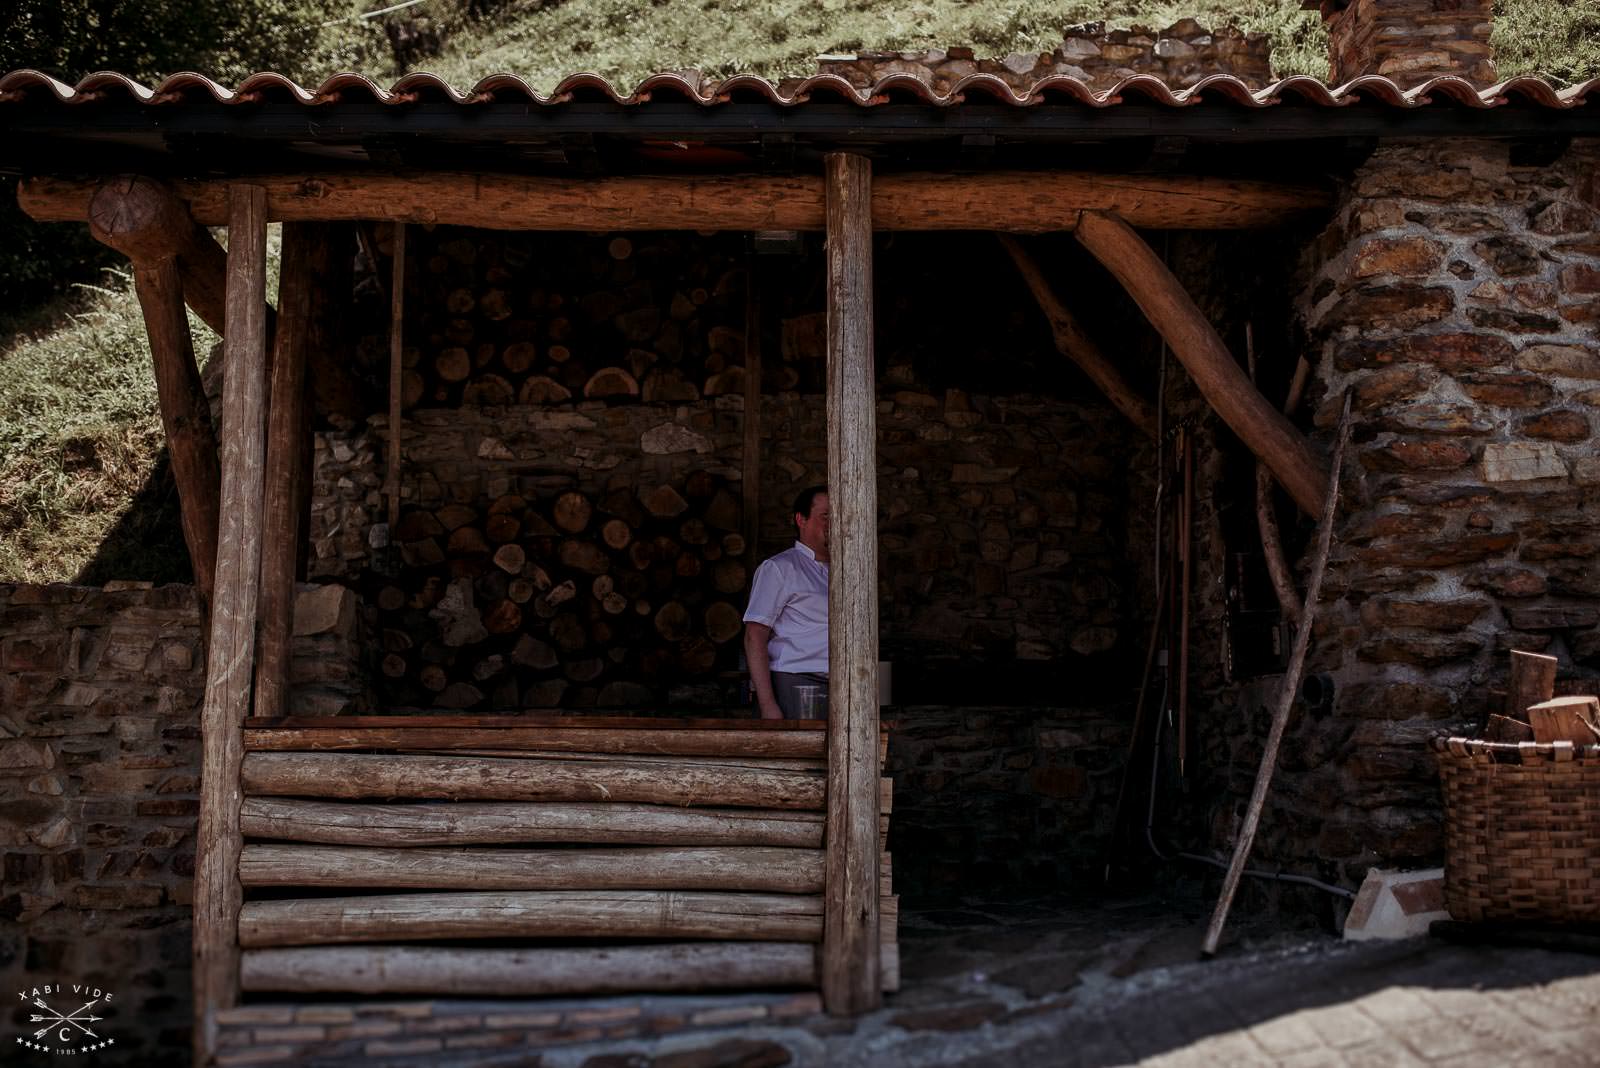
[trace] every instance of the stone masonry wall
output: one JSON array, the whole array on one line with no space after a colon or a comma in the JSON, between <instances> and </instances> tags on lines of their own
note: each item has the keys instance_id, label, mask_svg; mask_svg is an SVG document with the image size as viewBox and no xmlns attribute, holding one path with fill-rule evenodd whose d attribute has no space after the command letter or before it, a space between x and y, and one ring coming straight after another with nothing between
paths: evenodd
<instances>
[{"instance_id":1,"label":"stone masonry wall","mask_svg":"<svg viewBox=\"0 0 1600 1068\"><path fill-rule=\"evenodd\" d=\"M1462 77L1483 88L1499 81L1489 41L1493 15L1490 0L1323 0L1322 8L1329 33L1331 80L1338 85L1364 74L1384 75L1407 89L1444 74Z\"/></svg>"},{"instance_id":2,"label":"stone masonry wall","mask_svg":"<svg viewBox=\"0 0 1600 1068\"><path fill-rule=\"evenodd\" d=\"M117 1048L94 1052L98 1063L150 1064L163 1056L187 1057L189 1042L190 912L199 781L199 710L204 697L205 667L197 601L190 586L111 583L104 588L0 585L0 846L5 847L0 894L0 975L7 992L86 981L111 992L102 1029ZM353 594L338 587L304 588L297 601L293 675L299 708L318 712L359 711L359 643ZM13 1001L9 1023L27 1023L29 1003Z\"/></svg>"},{"instance_id":3,"label":"stone masonry wall","mask_svg":"<svg viewBox=\"0 0 1600 1068\"><path fill-rule=\"evenodd\" d=\"M1502 701L1509 648L1557 655L1564 679L1600 674L1600 464L1594 437L1600 412L1600 237L1600 144L1578 141L1553 165L1518 166L1503 142L1384 147L1361 169L1333 223L1306 256L1310 278L1302 306L1323 399L1315 421L1326 441L1345 390L1353 390L1354 432L1342 487L1343 504L1308 671L1329 675L1337 692L1331 709L1298 712L1257 847L1261 859L1312 867L1353 887L1368 866L1438 863L1442 846L1436 767L1424 744L1434 734L1474 728ZM1214 838L1227 840L1245 799L1215 810ZM1265 702L1246 702L1239 715L1260 725ZM1240 765L1252 767L1249 739L1235 745Z\"/></svg>"}]
</instances>

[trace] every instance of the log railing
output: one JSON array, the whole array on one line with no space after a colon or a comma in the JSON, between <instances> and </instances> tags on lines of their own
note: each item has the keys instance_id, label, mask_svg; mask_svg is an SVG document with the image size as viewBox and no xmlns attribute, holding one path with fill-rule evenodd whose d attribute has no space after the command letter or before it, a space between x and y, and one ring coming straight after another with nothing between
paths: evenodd
<instances>
[{"instance_id":1,"label":"log railing","mask_svg":"<svg viewBox=\"0 0 1600 1068\"><path fill-rule=\"evenodd\" d=\"M536 995L822 986L826 890L825 731L823 723L566 717L449 717L397 717L249 720L243 733L240 879L246 895L237 924L242 991ZM874 777L875 802L882 813L872 842L880 922L874 969L887 990L898 985L898 956L886 839L890 780ZM507 939L563 941L559 948L505 947ZM408 945L441 939L477 941L482 948ZM882 762L886 739L878 737L873 754ZM590 948L569 944L591 938L607 942Z\"/></svg>"}]
</instances>

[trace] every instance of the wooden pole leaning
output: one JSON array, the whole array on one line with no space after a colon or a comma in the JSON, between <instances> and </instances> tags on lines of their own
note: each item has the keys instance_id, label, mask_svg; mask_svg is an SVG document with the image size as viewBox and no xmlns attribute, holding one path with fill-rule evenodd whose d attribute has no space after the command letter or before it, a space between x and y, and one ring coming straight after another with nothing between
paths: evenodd
<instances>
[{"instance_id":1,"label":"wooden pole leaning","mask_svg":"<svg viewBox=\"0 0 1600 1068\"><path fill-rule=\"evenodd\" d=\"M220 534L217 549L217 588L212 617L205 697L201 715L202 773L194 893L193 971L195 1015L194 1041L196 1064L210 1064L216 1049L218 1012L237 1003L240 991L238 925L243 896L239 878L242 739L242 723L249 711L255 645L263 501L263 475L267 374L265 299L266 267L266 195L258 186L236 185L232 192L227 276L228 322L222 439Z\"/></svg>"},{"instance_id":2,"label":"wooden pole leaning","mask_svg":"<svg viewBox=\"0 0 1600 1068\"><path fill-rule=\"evenodd\" d=\"M825 159L827 211L827 386L828 479L831 510L829 618L829 696L825 906L821 984L825 1010L836 1015L866 1013L881 1004L879 928L879 726L877 673L877 515L872 253L872 179L870 161L854 154L831 154Z\"/></svg>"},{"instance_id":3,"label":"wooden pole leaning","mask_svg":"<svg viewBox=\"0 0 1600 1068\"><path fill-rule=\"evenodd\" d=\"M182 528L206 619L213 597L219 522L220 472L217 443L185 313L182 283L176 257L170 255L134 263L135 288L146 326L164 431L179 501Z\"/></svg>"},{"instance_id":4,"label":"wooden pole leaning","mask_svg":"<svg viewBox=\"0 0 1600 1068\"><path fill-rule=\"evenodd\" d=\"M309 473L304 470L303 442L309 435L306 375L308 343L312 324L313 289L326 261L328 227L320 224L284 223L277 327L274 336L265 464L264 523L267 531L262 544L260 591L260 649L256 666L254 716L280 716L288 714L289 672L299 545L303 535L302 490Z\"/></svg>"},{"instance_id":5,"label":"wooden pole leaning","mask_svg":"<svg viewBox=\"0 0 1600 1068\"><path fill-rule=\"evenodd\" d=\"M1078 240L1121 282L1151 323L1164 338L1208 402L1248 448L1267 465L1298 506L1309 515L1319 514L1328 472L1303 435L1256 389L1195 303L1159 257L1127 222L1113 215L1085 211L1075 231Z\"/></svg>"}]
</instances>

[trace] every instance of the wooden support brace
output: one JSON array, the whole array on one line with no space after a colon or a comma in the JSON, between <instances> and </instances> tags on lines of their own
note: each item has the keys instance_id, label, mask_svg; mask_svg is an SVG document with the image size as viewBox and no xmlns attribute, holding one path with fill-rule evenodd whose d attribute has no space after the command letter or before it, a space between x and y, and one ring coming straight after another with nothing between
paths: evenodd
<instances>
[{"instance_id":1,"label":"wooden support brace","mask_svg":"<svg viewBox=\"0 0 1600 1068\"><path fill-rule=\"evenodd\" d=\"M239 882L242 724L249 710L255 648L261 537L267 370L265 306L266 264L266 194L259 186L237 185L233 192L227 272L227 317L231 327L225 337L224 355L229 371L225 378L222 441L220 533L205 695L201 716L202 774L194 888L194 1044L197 1064L207 1064L216 1051L219 1011L236 1005L240 991L238 925L243 893Z\"/></svg>"},{"instance_id":2,"label":"wooden support brace","mask_svg":"<svg viewBox=\"0 0 1600 1068\"><path fill-rule=\"evenodd\" d=\"M182 527L201 600L207 615L213 598L219 523L220 472L217 440L195 357L182 295L182 285L175 256L165 256L135 264L134 282L147 330L162 420L179 501Z\"/></svg>"},{"instance_id":3,"label":"wooden support brace","mask_svg":"<svg viewBox=\"0 0 1600 1068\"><path fill-rule=\"evenodd\" d=\"M95 186L88 202L87 218L93 237L127 256L136 266L168 258L176 261L183 299L214 332L224 335L226 299L224 290L228 256L214 238L191 216L188 205L165 184L146 177L128 176L106 180ZM226 186L218 190L225 207Z\"/></svg>"},{"instance_id":4,"label":"wooden support brace","mask_svg":"<svg viewBox=\"0 0 1600 1068\"><path fill-rule=\"evenodd\" d=\"M832 154L825 159L827 196L827 373L828 486L831 508L829 626L830 690L826 851L827 880L821 988L827 1012L857 1015L881 1004L879 937L878 844L879 817L877 644L877 481L873 344L872 177L870 161L858 155Z\"/></svg>"},{"instance_id":5,"label":"wooden support brace","mask_svg":"<svg viewBox=\"0 0 1600 1068\"><path fill-rule=\"evenodd\" d=\"M1057 350L1078 365L1123 415L1148 437L1155 438L1157 431L1157 421L1152 406L1125 381L1118 370L1080 326L1077 320L1054 293L1038 264L1014 237L1000 234L999 240L1010 255L1048 319Z\"/></svg>"},{"instance_id":6,"label":"wooden support brace","mask_svg":"<svg viewBox=\"0 0 1600 1068\"><path fill-rule=\"evenodd\" d=\"M1302 434L1259 393L1191 298L1161 260L1125 220L1111 215L1085 212L1076 231L1077 239L1122 283L1192 377L1203 396L1246 446L1266 464L1298 506L1308 514L1316 514L1322 505L1328 470Z\"/></svg>"}]
</instances>

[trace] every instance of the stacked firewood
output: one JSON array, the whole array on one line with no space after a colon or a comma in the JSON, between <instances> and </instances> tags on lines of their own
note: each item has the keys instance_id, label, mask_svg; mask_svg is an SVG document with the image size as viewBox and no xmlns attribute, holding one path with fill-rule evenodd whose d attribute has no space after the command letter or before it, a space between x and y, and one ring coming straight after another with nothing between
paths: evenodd
<instances>
[{"instance_id":1,"label":"stacked firewood","mask_svg":"<svg viewBox=\"0 0 1600 1068\"><path fill-rule=\"evenodd\" d=\"M1484 733L1485 740L1496 742L1566 742L1580 746L1600 744L1600 697L1581 693L1557 695L1557 657L1514 650L1504 715L1490 714ZM1576 686L1593 687L1593 680L1577 680Z\"/></svg>"},{"instance_id":2,"label":"stacked firewood","mask_svg":"<svg viewBox=\"0 0 1600 1068\"><path fill-rule=\"evenodd\" d=\"M664 484L592 495L573 489L545 499L509 494L494 499L404 512L392 536L403 567L378 581L375 598L382 626L382 669L392 701L413 706L450 708L639 707L659 701L668 687L684 681L706 681L736 667L747 573L740 501L718 476L697 470L677 485Z\"/></svg>"},{"instance_id":3,"label":"stacked firewood","mask_svg":"<svg viewBox=\"0 0 1600 1068\"><path fill-rule=\"evenodd\" d=\"M412 279L401 389L403 408L467 405L556 404L590 400L682 403L743 390L743 252L735 240L702 239L687 256L682 234L650 234L598 242L581 235L541 235L536 246L528 236L441 228L420 238L419 264ZM374 230L375 247L387 255L388 228ZM382 349L387 340L374 334L369 345Z\"/></svg>"}]
</instances>

